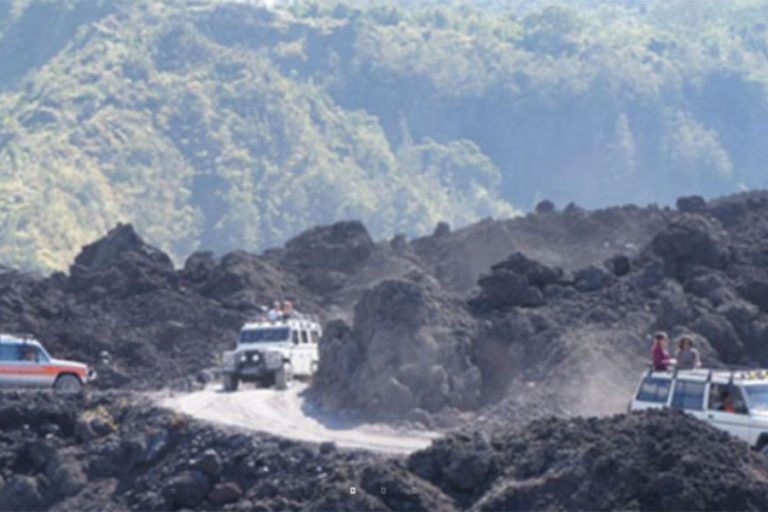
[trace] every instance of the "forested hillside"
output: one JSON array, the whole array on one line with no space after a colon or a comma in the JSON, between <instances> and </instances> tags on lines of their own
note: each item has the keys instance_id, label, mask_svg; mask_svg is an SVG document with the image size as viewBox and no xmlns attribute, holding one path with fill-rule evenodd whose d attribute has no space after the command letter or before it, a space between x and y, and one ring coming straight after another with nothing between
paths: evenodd
<instances>
[{"instance_id":1,"label":"forested hillside","mask_svg":"<svg viewBox=\"0 0 768 512\"><path fill-rule=\"evenodd\" d=\"M578 10L543 0L487 1L469 6L410 1L378 3L299 2L269 10L255 4L214 1L175 2L74 0L0 2L0 262L42 269L62 268L83 245L119 221L131 221L155 244L180 257L196 249L265 249L312 225L347 218L361 218L377 237L429 232L440 219L458 226L486 216L507 216L532 207L541 198L597 206L622 202L666 202L683 193L711 195L768 185L768 2L743 0L580 2Z\"/></svg>"}]
</instances>

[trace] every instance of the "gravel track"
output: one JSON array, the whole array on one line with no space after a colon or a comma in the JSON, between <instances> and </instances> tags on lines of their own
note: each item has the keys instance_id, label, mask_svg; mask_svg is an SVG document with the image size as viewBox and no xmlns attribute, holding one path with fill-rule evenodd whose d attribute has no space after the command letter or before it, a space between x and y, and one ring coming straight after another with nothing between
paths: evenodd
<instances>
[{"instance_id":1,"label":"gravel track","mask_svg":"<svg viewBox=\"0 0 768 512\"><path fill-rule=\"evenodd\" d=\"M288 390L282 391L271 389L247 389L231 393L222 392L217 385L201 391L183 394L176 394L159 398L159 405L184 413L201 420L243 428L301 441L318 443L331 442L342 448L359 449L388 454L407 454L427 447L440 434L424 431L408 431L381 424L356 423L339 419L318 411L305 401L302 393L306 388L305 384L294 382Z\"/></svg>"}]
</instances>

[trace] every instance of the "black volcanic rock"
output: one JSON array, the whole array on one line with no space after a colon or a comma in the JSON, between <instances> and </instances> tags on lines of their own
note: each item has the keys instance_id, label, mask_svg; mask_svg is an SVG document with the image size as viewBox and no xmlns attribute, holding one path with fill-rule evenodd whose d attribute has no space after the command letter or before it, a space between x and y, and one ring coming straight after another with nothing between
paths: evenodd
<instances>
[{"instance_id":1,"label":"black volcanic rock","mask_svg":"<svg viewBox=\"0 0 768 512\"><path fill-rule=\"evenodd\" d=\"M654 237L652 244L654 253L664 260L666 271L669 276L682 279L687 271L698 265L715 269L721 269L725 267L729 254L722 228L717 222L699 215L685 215L671 223Z\"/></svg>"},{"instance_id":2,"label":"black volcanic rock","mask_svg":"<svg viewBox=\"0 0 768 512\"><path fill-rule=\"evenodd\" d=\"M287 242L281 256L281 263L297 276L300 284L312 292L322 296L329 296L341 289L349 281L350 277L365 264L374 252L375 245L366 229L359 221L338 222L330 226L321 226L308 230Z\"/></svg>"},{"instance_id":3,"label":"black volcanic rock","mask_svg":"<svg viewBox=\"0 0 768 512\"><path fill-rule=\"evenodd\" d=\"M551 418L536 421L524 428L500 432L489 440L473 435L453 435L410 457L406 466L414 473L435 485L465 508L481 510L763 510L768 504L768 490L764 476L768 470L768 459L753 452L743 443L718 430L681 413L652 411L611 417L562 420Z\"/></svg>"},{"instance_id":4,"label":"black volcanic rock","mask_svg":"<svg viewBox=\"0 0 768 512\"><path fill-rule=\"evenodd\" d=\"M477 311L502 309L519 306L524 307L537 307L544 304L543 288L548 285L552 285L561 282L563 278L563 270L556 268L550 267L529 258L518 252L511 255L505 260L492 266L490 274L482 276L478 281L481 290L478 296L470 300L470 305Z\"/></svg>"},{"instance_id":5,"label":"black volcanic rock","mask_svg":"<svg viewBox=\"0 0 768 512\"><path fill-rule=\"evenodd\" d=\"M37 336L54 355L84 361L97 369L101 377L94 386L143 388L171 384L182 387L202 385L195 376L202 370L214 364L216 355L233 344L237 331L248 318L260 311L260 306L276 299L291 298L305 310L313 311L313 301L292 276L272 262L246 253L233 253L217 261L212 255L198 254L189 259L183 270L176 271L166 255L143 242L130 226L118 226L104 238L86 247L76 260L70 276L55 275L47 279L11 273L0 274L0 288L4 289L0 303L0 332L28 332ZM103 361L103 352L109 353L109 364Z\"/></svg>"},{"instance_id":6,"label":"black volcanic rock","mask_svg":"<svg viewBox=\"0 0 768 512\"><path fill-rule=\"evenodd\" d=\"M317 269L345 273L352 273L362 265L371 255L375 246L367 230L359 221L337 223L330 226L322 226L307 231L288 241L285 246L285 260L288 264L303 268Z\"/></svg>"},{"instance_id":7,"label":"black volcanic rock","mask_svg":"<svg viewBox=\"0 0 768 512\"><path fill-rule=\"evenodd\" d=\"M75 259L75 266L93 270L99 270L111 267L120 263L122 257L129 253L134 253L142 259L168 271L174 270L171 258L161 251L145 243L136 233L131 224L119 224L110 231L105 237L94 243L84 247L82 251Z\"/></svg>"},{"instance_id":8,"label":"black volcanic rock","mask_svg":"<svg viewBox=\"0 0 768 512\"><path fill-rule=\"evenodd\" d=\"M256 503L266 509L284 509L289 502L292 507L308 508L327 499L330 490L342 481L360 486L361 472L380 461L372 454L349 452L321 452L315 446L289 442L260 434L249 435L215 427L154 406L146 400L127 393L107 394L94 393L77 397L62 397L47 393L0 392L0 419L11 409L25 422L12 421L3 423L0 449L0 504L0 511L39 510L217 510L227 504L234 504L237 510L253 509ZM108 434L86 441L71 434L72 417L80 420L99 414L114 427ZM417 502L445 503L446 499L429 484L418 482L418 494L409 498ZM377 509L388 509L376 493L371 498Z\"/></svg>"},{"instance_id":9,"label":"black volcanic rock","mask_svg":"<svg viewBox=\"0 0 768 512\"><path fill-rule=\"evenodd\" d=\"M379 456L371 453L324 449L308 444L222 428L155 407L143 399L124 393L95 394L64 398L47 393L0 393L0 412L13 409L23 418L49 418L48 423L4 423L0 452L0 510L178 510L256 509L339 510L649 510L764 510L768 504L768 458L750 450L746 444L683 413L668 411L652 411L603 418L539 419L521 428L506 426L491 435L468 431L452 433L406 458ZM63 411L79 419L97 412L115 427L109 434L86 442L71 435L71 418L59 415ZM200 462L216 459L214 464Z\"/></svg>"},{"instance_id":10,"label":"black volcanic rock","mask_svg":"<svg viewBox=\"0 0 768 512\"><path fill-rule=\"evenodd\" d=\"M707 202L702 196L687 196L677 199L676 204L678 210L684 213L700 213L705 211L707 207Z\"/></svg>"},{"instance_id":11,"label":"black volcanic rock","mask_svg":"<svg viewBox=\"0 0 768 512\"><path fill-rule=\"evenodd\" d=\"M321 375L313 386L326 406L376 412L372 402L391 402L387 417L411 417L430 424L442 410L482 408L508 399L508 391L530 385L548 387L554 393L549 410L589 411L590 394L577 395L592 374L613 383L617 397L630 392L648 357L647 334L657 328L670 329L672 336L694 331L715 363L725 360L768 365L766 295L768 202L758 193L710 201L696 214L656 208L620 207L591 212L577 208L503 221L487 221L415 240L374 244L363 226L353 221L312 228L282 247L257 256L240 250L220 257L203 252L192 255L180 270L174 270L168 257L143 242L130 226L120 226L82 251L69 276L60 273L47 278L10 271L0 273L0 331L29 332L39 337L55 356L82 360L96 366L101 376L94 386L148 388L169 385L185 389L204 385L201 371L216 365L217 355L232 346L240 325L274 300L289 299L301 310L343 320L328 325L322 350ZM600 396L597 400L606 411L621 410L620 399ZM109 352L110 364L102 363L102 351Z\"/></svg>"},{"instance_id":12,"label":"black volcanic rock","mask_svg":"<svg viewBox=\"0 0 768 512\"><path fill-rule=\"evenodd\" d=\"M403 415L414 409L436 411L448 406L468 409L478 402L481 383L480 371L469 360L468 351L473 325L460 303L446 296L433 278L413 274L409 279L384 281L364 293L355 308L354 323L351 328L342 322L330 324L321 341L321 362L315 381L316 398L325 406L333 408L348 406L362 409L375 416L386 417Z\"/></svg>"},{"instance_id":13,"label":"black volcanic rock","mask_svg":"<svg viewBox=\"0 0 768 512\"><path fill-rule=\"evenodd\" d=\"M96 362L103 387L151 388L170 384L183 389L203 385L199 370L215 364L215 355L231 345L239 325L271 298L296 298L312 312L332 311L337 318L324 328L320 368L308 395L318 406L355 413L354 418L404 419L437 427L472 427L406 459L387 462L338 449L314 447L221 430L135 402L134 397L93 394L70 400L39 394L0 394L0 508L80 508L106 504L121 510L165 510L185 504L196 510L209 510L226 501L232 510L275 509L567 509L766 509L765 458L725 435L680 414L650 413L599 419L566 419L562 416L605 414L623 410L649 360L649 332L666 328L672 337L692 333L706 363L768 364L765 286L768 263L768 203L750 195L711 201L696 213L630 207L594 212L571 208L566 219L558 212L501 222L489 221L433 237L375 245L354 223L341 228L323 227L297 237L304 242L260 256L238 252L218 258L210 254L195 254L176 272L125 232L86 258L69 277L61 274L45 278L13 272L0 272L0 330L32 330L56 355ZM190 484L200 491L184 504L170 484ZM361 263L337 268L332 253ZM312 262L313 246L329 249L316 265ZM113 361L108 367L97 362L102 350L110 351ZM84 420L84 411L106 411L108 417ZM355 310L341 308L335 298L342 293ZM574 262L559 270L557 262L571 256ZM381 495L382 485L394 493Z\"/></svg>"}]
</instances>

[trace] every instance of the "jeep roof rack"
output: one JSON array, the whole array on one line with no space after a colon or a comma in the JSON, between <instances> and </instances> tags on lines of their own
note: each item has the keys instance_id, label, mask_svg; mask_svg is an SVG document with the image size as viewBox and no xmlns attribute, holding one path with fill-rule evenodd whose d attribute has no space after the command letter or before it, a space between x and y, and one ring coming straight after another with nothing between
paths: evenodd
<instances>
[{"instance_id":1,"label":"jeep roof rack","mask_svg":"<svg viewBox=\"0 0 768 512\"><path fill-rule=\"evenodd\" d=\"M319 316L300 312L294 310L294 311L289 318L282 318L273 321L269 319L267 313L263 313L254 318L246 323L261 323L282 324L286 324L290 320L296 320L300 321L320 323Z\"/></svg>"},{"instance_id":2,"label":"jeep roof rack","mask_svg":"<svg viewBox=\"0 0 768 512\"><path fill-rule=\"evenodd\" d=\"M14 342L21 341L25 343L29 341L36 340L35 336L31 334L25 333L0 333L0 342Z\"/></svg>"},{"instance_id":3,"label":"jeep roof rack","mask_svg":"<svg viewBox=\"0 0 768 512\"><path fill-rule=\"evenodd\" d=\"M690 376L694 375L705 377L705 382L712 382L714 376L719 374L719 376L727 378L729 385L733 385L734 380L768 380L768 369L745 365L726 365L722 368L699 368L687 370L682 370L676 367L670 369L665 371L658 370L654 370L653 365L649 364L644 377L649 377L655 374L663 374L668 375L673 381L679 377L681 372Z\"/></svg>"}]
</instances>

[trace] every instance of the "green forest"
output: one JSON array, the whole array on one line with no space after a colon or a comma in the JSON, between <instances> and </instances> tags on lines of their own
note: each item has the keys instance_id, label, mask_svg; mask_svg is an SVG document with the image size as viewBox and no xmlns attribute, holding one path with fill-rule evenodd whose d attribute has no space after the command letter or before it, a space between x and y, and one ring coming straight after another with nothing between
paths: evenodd
<instances>
[{"instance_id":1,"label":"green forest","mask_svg":"<svg viewBox=\"0 0 768 512\"><path fill-rule=\"evenodd\" d=\"M287 2L268 9L256 2L188 1L8 0L0 2L0 264L44 271L65 269L80 248L119 222L132 222L143 236L180 260L194 250L265 250L309 227L342 219L361 219L376 238L429 233L440 220L457 227L485 217L509 217L529 210L541 199L592 207L631 202L669 204L679 195L700 194L708 197L768 185L768 2L752 0L586 0L576 3L525 0L465 2L410 1L386 2Z\"/></svg>"}]
</instances>

